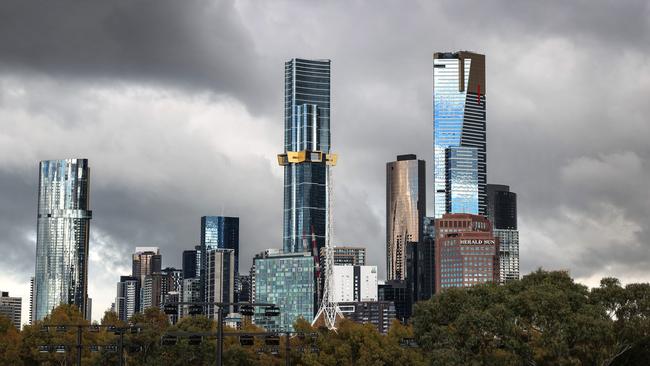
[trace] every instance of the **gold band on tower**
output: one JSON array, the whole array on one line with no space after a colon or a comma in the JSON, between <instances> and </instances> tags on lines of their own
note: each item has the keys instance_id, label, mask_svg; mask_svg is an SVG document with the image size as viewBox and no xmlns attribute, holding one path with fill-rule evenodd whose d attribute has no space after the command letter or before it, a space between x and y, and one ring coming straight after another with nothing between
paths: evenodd
<instances>
[{"instance_id":1,"label":"gold band on tower","mask_svg":"<svg viewBox=\"0 0 650 366\"><path fill-rule=\"evenodd\" d=\"M332 166L336 165L338 158L338 154L325 154L320 151L314 151L305 150L301 151L296 151L298 152L289 151L286 153L277 155L278 163L280 166L284 166L290 163L313 162L324 162L328 165Z\"/></svg>"}]
</instances>

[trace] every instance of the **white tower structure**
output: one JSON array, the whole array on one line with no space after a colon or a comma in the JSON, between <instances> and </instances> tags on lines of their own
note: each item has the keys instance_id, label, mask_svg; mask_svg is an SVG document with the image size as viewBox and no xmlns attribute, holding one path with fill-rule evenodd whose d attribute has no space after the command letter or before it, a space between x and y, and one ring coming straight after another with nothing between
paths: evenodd
<instances>
[{"instance_id":1,"label":"white tower structure","mask_svg":"<svg viewBox=\"0 0 650 366\"><path fill-rule=\"evenodd\" d=\"M328 204L329 213L327 222L325 248L325 278L323 288L323 292L320 307L312 323L312 326L316 324L322 316L325 327L331 330L336 330L336 325L337 319L342 319L343 315L337 303L334 299L333 292L333 248L331 244L332 230L332 190L333 182L331 174L331 169L327 169L329 182L326 199Z\"/></svg>"}]
</instances>

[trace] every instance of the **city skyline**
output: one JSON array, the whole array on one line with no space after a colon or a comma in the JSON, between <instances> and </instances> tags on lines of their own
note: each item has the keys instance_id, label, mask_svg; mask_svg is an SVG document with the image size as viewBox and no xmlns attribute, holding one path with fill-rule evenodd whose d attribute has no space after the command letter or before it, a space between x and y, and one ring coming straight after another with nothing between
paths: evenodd
<instances>
[{"instance_id":1,"label":"city skyline","mask_svg":"<svg viewBox=\"0 0 650 366\"><path fill-rule=\"evenodd\" d=\"M109 53L100 59L69 57L76 52L53 41L70 35L58 29L43 35L40 62L29 58L9 39L0 53L0 121L3 138L0 151L6 158L0 163L2 248L12 250L0 263L9 272L0 275L4 290L23 298L23 314L28 307L29 277L34 275L36 176L38 160L87 157L94 170L88 295L92 297L95 319L108 307L102 291L112 298L119 274L130 274L129 253L143 243L160 246L165 266L180 266L181 251L197 246L196 221L204 213L219 212L241 218L241 273L249 267L254 253L269 247L281 247L282 175L275 159L282 129L282 63L294 56L333 59L333 100L337 107L333 140L341 158L334 174L334 244L353 243L368 248L368 264L379 266L380 278L385 278L384 241L384 164L398 154L418 154L431 172L431 55L434 51L465 49L487 55L489 88L489 182L508 184L518 195L521 274L536 268L568 269L582 281L594 285L594 279L611 275L627 280L647 280L648 214L648 139L647 108L642 97L648 95L647 54L642 37L632 35L649 33L635 13L597 10L587 14L568 4L553 8L583 19L605 19L598 27L585 22L567 23L555 18L551 25L517 7L503 12L512 16L470 25L454 34L429 35L467 17L452 6L423 8L396 37L371 22L395 26L390 9L369 11L367 32L351 32L361 10L353 6L328 36L308 27L303 39L295 30L275 41L282 27L248 9L253 5L244 2L236 6L224 3L218 11L190 7L196 26L166 29L189 59L180 65L153 44L139 51L139 45L98 31L76 46L91 55L107 49L110 42L125 42L125 55ZM188 37L214 34L207 25L215 23L224 30L226 45L243 63L234 63L216 53L217 43L181 42ZM50 22L31 14L22 25L0 25L1 37L36 37L23 26L39 29ZM163 13L133 13L130 19L147 38L146 24L163 24ZM606 19L626 17L629 28L619 30ZM331 5L320 6L326 20L334 21ZM111 12L101 8L90 17L104 17ZM296 19L287 12L276 13L280 20ZM622 55L614 58L601 57L605 50ZM308 10L297 5L291 12L302 14ZM363 53L351 45L366 44ZM61 22L62 13L56 12L52 19ZM614 256L609 253L613 242L618 249ZM481 5L469 12L489 11ZM623 235L610 227L624 228ZM125 68L115 68L126 59Z\"/></svg>"}]
</instances>

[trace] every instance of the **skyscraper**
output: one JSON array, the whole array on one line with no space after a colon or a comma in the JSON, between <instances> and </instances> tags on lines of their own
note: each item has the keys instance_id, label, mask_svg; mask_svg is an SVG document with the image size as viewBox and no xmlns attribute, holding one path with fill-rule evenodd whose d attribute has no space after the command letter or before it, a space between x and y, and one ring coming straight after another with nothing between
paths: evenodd
<instances>
[{"instance_id":1,"label":"skyscraper","mask_svg":"<svg viewBox=\"0 0 650 366\"><path fill-rule=\"evenodd\" d=\"M89 168L87 159L65 159L40 161L36 257L34 289L35 296L34 311L35 320L41 320L60 304L74 304L85 316L87 291L89 229L92 213L89 209Z\"/></svg>"},{"instance_id":2,"label":"skyscraper","mask_svg":"<svg viewBox=\"0 0 650 366\"><path fill-rule=\"evenodd\" d=\"M446 214L440 219L436 220L435 233L436 293L452 287L466 287L488 282L499 282L499 272L498 239L492 234L492 226L489 220L483 216L467 214Z\"/></svg>"},{"instance_id":3,"label":"skyscraper","mask_svg":"<svg viewBox=\"0 0 650 366\"><path fill-rule=\"evenodd\" d=\"M234 277L235 265L234 249L211 249L204 253L205 261L205 293L204 298L206 302L234 302L235 276ZM218 313L218 307L208 306L206 315L211 318L216 318ZM230 306L226 308L227 312L232 312L233 308Z\"/></svg>"},{"instance_id":4,"label":"skyscraper","mask_svg":"<svg viewBox=\"0 0 650 366\"><path fill-rule=\"evenodd\" d=\"M199 255L200 251L200 246L196 246L194 250L187 250L183 251L182 256L182 262L183 278L199 278L200 276L199 270L200 266L200 259Z\"/></svg>"},{"instance_id":5,"label":"skyscraper","mask_svg":"<svg viewBox=\"0 0 650 366\"><path fill-rule=\"evenodd\" d=\"M331 290L334 301L338 303L345 302L378 301L377 287L378 289L377 270L377 266L341 265L335 265L333 268L333 287Z\"/></svg>"},{"instance_id":6,"label":"skyscraper","mask_svg":"<svg viewBox=\"0 0 650 366\"><path fill-rule=\"evenodd\" d=\"M132 276L138 278L141 286L144 286L145 276L161 272L162 263L162 257L160 254L158 247L136 247L135 251L132 256Z\"/></svg>"},{"instance_id":7,"label":"skyscraper","mask_svg":"<svg viewBox=\"0 0 650 366\"><path fill-rule=\"evenodd\" d=\"M511 280L519 279L519 233L517 227L517 198L516 193L510 191L510 187L506 185L487 184L487 217L492 222L494 235L499 239L500 282L504 283Z\"/></svg>"},{"instance_id":8,"label":"skyscraper","mask_svg":"<svg viewBox=\"0 0 650 366\"><path fill-rule=\"evenodd\" d=\"M117 290L115 302L115 311L120 319L127 322L135 313L139 311L140 301L140 282L139 278L130 276L121 276L120 280L117 284Z\"/></svg>"},{"instance_id":9,"label":"skyscraper","mask_svg":"<svg viewBox=\"0 0 650 366\"><path fill-rule=\"evenodd\" d=\"M405 280L407 276L406 255L408 243L416 243L420 241L426 207L425 170L425 162L417 159L416 155L399 155L396 161L387 163L386 168L386 234L387 274L388 280Z\"/></svg>"},{"instance_id":10,"label":"skyscraper","mask_svg":"<svg viewBox=\"0 0 650 366\"><path fill-rule=\"evenodd\" d=\"M214 249L232 249L234 256L234 273L238 275L239 253L239 217L211 216L203 216L201 219L201 246L199 255L201 264L199 270L203 288L206 289L205 267L207 259L204 254ZM235 277L236 282L239 277Z\"/></svg>"},{"instance_id":11,"label":"skyscraper","mask_svg":"<svg viewBox=\"0 0 650 366\"><path fill-rule=\"evenodd\" d=\"M318 256L321 248L325 246L328 229L328 188L330 183L328 172L329 166L336 164L336 155L330 153L331 144L330 133L330 60L318 60L293 59L285 63L284 144L284 152L278 155L278 163L284 167L284 207L283 230L283 249L285 253L311 252L313 256Z\"/></svg>"},{"instance_id":12,"label":"skyscraper","mask_svg":"<svg viewBox=\"0 0 650 366\"><path fill-rule=\"evenodd\" d=\"M433 73L434 171L434 217L439 218L446 213L465 213L485 215L486 197L487 157L486 146L486 109L485 56L467 51L461 51L453 53L447 52L433 54Z\"/></svg>"},{"instance_id":13,"label":"skyscraper","mask_svg":"<svg viewBox=\"0 0 650 366\"><path fill-rule=\"evenodd\" d=\"M333 256L333 265L349 265L364 266L366 263L366 247L339 246L335 246L332 248ZM320 259L321 267L324 267L325 263L325 248L322 248L320 254Z\"/></svg>"}]
</instances>

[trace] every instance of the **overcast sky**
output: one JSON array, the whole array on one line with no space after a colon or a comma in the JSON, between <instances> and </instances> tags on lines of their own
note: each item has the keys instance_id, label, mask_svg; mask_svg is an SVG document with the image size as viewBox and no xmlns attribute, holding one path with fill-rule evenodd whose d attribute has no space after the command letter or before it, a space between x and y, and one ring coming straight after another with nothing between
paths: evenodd
<instances>
[{"instance_id":1,"label":"overcast sky","mask_svg":"<svg viewBox=\"0 0 650 366\"><path fill-rule=\"evenodd\" d=\"M488 149L488 182L507 184L518 194L522 274L538 268L565 269L585 284L596 285L602 276L614 276L626 281L650 281L650 8L647 1L473 1L327 1L68 1L46 2L7 0L0 3L0 266L0 289L23 298L24 320L29 314L29 278L34 274L38 169L40 159L89 158L91 169L91 222L89 294L93 299L93 318L99 319L114 300L118 276L130 273L130 254L136 246L159 245L165 266L180 266L181 252L198 244L201 215L240 216L240 270L249 268L253 254L266 248L282 246L282 172L274 156L283 150L283 63L293 57L332 59L332 148L340 157L334 172L334 243L368 247L370 264L379 265L381 277L385 274L385 164L399 154L414 153L427 161L427 185L432 183L432 53L439 51L469 50L486 54ZM432 214L432 189L427 190L428 207Z\"/></svg>"}]
</instances>

